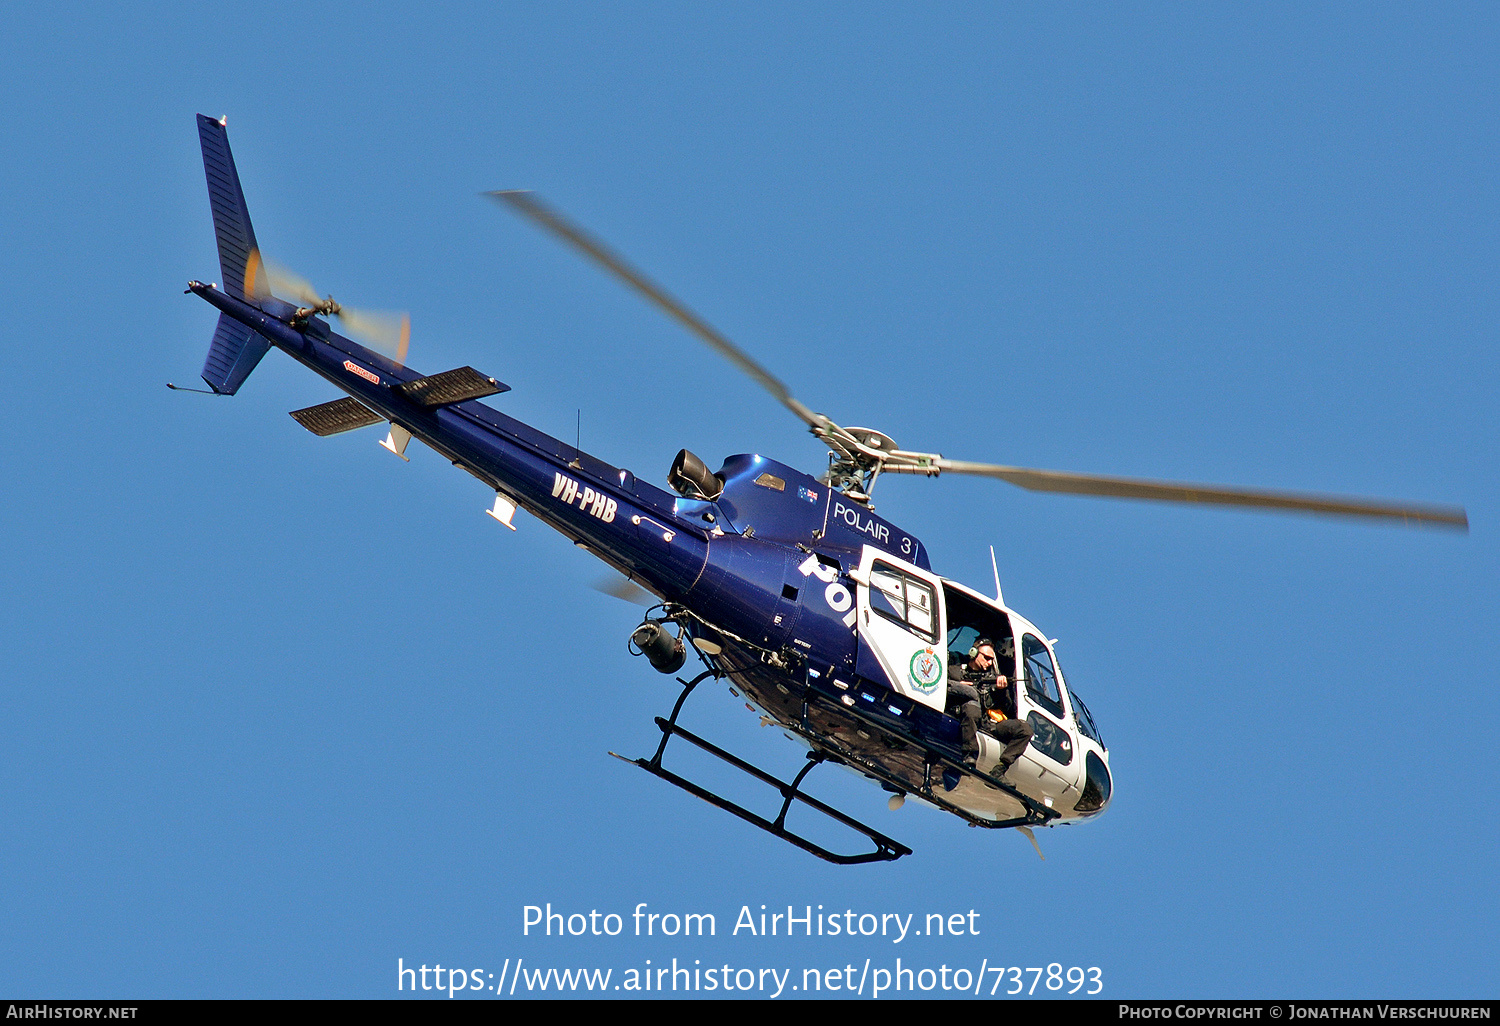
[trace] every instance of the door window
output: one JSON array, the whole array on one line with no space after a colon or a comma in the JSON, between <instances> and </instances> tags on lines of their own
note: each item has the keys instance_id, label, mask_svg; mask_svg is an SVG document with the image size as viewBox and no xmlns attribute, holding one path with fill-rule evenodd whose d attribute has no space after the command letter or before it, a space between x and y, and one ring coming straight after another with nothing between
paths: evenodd
<instances>
[{"instance_id":1,"label":"door window","mask_svg":"<svg viewBox=\"0 0 1500 1026\"><path fill-rule=\"evenodd\" d=\"M870 570L870 607L878 614L897 623L933 644L937 644L937 603L935 591L929 584L895 567L876 561Z\"/></svg>"}]
</instances>

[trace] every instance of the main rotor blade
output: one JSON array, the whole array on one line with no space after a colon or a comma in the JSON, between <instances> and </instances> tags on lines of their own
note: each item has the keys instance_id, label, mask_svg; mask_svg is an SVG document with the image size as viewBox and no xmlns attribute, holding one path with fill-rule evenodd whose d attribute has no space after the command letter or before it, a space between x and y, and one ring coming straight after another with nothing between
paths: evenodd
<instances>
[{"instance_id":1,"label":"main rotor blade","mask_svg":"<svg viewBox=\"0 0 1500 1026\"><path fill-rule=\"evenodd\" d=\"M607 578L595 581L591 586L596 590L612 597L645 607L650 607L661 601L632 580L621 578Z\"/></svg>"},{"instance_id":2,"label":"main rotor blade","mask_svg":"<svg viewBox=\"0 0 1500 1026\"><path fill-rule=\"evenodd\" d=\"M1220 486L1143 480L1068 473L937 458L932 464L946 472L998 478L1028 490L1174 502L1285 510L1320 514L1398 520L1410 526L1440 526L1468 530L1467 512L1459 507L1396 503L1387 501L1232 488ZM887 472L924 472L889 466Z\"/></svg>"},{"instance_id":3,"label":"main rotor blade","mask_svg":"<svg viewBox=\"0 0 1500 1026\"><path fill-rule=\"evenodd\" d=\"M823 427L829 424L827 418L815 413L793 397L787 387L728 339L598 240L540 201L533 192L522 190L506 190L487 193L497 201L506 203L528 219L566 241L629 285L755 380L780 402L811 427Z\"/></svg>"}]
</instances>

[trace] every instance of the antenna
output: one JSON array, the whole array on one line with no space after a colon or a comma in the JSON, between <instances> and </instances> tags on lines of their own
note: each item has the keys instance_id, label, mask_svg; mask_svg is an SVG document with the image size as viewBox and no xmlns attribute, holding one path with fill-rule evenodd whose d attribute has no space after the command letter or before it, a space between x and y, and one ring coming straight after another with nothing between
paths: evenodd
<instances>
[{"instance_id":1,"label":"antenna","mask_svg":"<svg viewBox=\"0 0 1500 1026\"><path fill-rule=\"evenodd\" d=\"M996 598L997 604L1004 605L1004 601L1000 581L994 547L991 544L990 551L996 589Z\"/></svg>"},{"instance_id":2,"label":"antenna","mask_svg":"<svg viewBox=\"0 0 1500 1026\"><path fill-rule=\"evenodd\" d=\"M581 408L578 408L576 413L575 426L575 455L569 466L576 469L582 469L581 456Z\"/></svg>"}]
</instances>

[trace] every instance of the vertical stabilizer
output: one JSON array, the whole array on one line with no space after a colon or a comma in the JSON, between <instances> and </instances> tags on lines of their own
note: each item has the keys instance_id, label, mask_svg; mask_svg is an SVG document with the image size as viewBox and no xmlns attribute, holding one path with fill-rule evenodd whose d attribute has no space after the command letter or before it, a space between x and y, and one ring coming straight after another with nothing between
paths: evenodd
<instances>
[{"instance_id":1,"label":"vertical stabilizer","mask_svg":"<svg viewBox=\"0 0 1500 1026\"><path fill-rule=\"evenodd\" d=\"M242 189L228 141L224 122L200 114L197 118L223 279L221 287L229 295L254 303L270 294Z\"/></svg>"}]
</instances>

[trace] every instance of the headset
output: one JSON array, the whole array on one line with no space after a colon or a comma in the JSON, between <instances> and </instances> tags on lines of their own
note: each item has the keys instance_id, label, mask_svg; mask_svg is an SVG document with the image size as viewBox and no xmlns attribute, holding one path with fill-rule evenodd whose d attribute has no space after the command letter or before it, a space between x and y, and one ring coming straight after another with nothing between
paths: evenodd
<instances>
[{"instance_id":1,"label":"headset","mask_svg":"<svg viewBox=\"0 0 1500 1026\"><path fill-rule=\"evenodd\" d=\"M972 659L977 655L980 648L987 645L996 651L998 657L1002 659L1014 660L1014 639L1010 637L1005 638L998 646L993 640L986 637L981 637L976 639L968 652L968 658Z\"/></svg>"}]
</instances>

